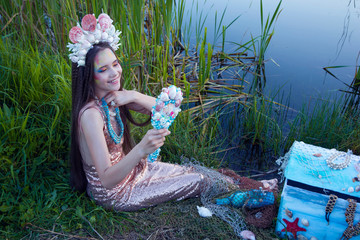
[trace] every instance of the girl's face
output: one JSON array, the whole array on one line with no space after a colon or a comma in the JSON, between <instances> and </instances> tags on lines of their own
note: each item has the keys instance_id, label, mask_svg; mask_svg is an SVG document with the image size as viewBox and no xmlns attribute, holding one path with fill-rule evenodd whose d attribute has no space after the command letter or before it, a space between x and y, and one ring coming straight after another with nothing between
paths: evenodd
<instances>
[{"instance_id":1,"label":"girl's face","mask_svg":"<svg viewBox=\"0 0 360 240\"><path fill-rule=\"evenodd\" d=\"M118 60L115 55L110 49L106 48L106 49L99 51L96 55L94 59L94 69L95 93L97 97L101 99L103 97L108 93L112 91L116 91L120 89L120 81L122 73L122 69Z\"/></svg>"}]
</instances>

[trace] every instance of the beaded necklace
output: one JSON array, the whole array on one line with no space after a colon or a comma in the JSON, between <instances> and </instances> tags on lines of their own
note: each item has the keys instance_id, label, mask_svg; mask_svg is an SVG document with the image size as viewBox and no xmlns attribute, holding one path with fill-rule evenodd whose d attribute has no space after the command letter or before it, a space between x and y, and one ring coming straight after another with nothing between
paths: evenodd
<instances>
[{"instance_id":1,"label":"beaded necklace","mask_svg":"<svg viewBox=\"0 0 360 240\"><path fill-rule=\"evenodd\" d=\"M111 124L110 117L109 109L105 100L102 97L101 101L101 105L105 113L106 121L107 126L109 134L112 139L115 143L115 144L119 144L121 140L123 135L124 129L123 123L121 119L120 114L119 108L115 108L116 116L116 120L120 127L120 135L117 135L114 130Z\"/></svg>"}]
</instances>

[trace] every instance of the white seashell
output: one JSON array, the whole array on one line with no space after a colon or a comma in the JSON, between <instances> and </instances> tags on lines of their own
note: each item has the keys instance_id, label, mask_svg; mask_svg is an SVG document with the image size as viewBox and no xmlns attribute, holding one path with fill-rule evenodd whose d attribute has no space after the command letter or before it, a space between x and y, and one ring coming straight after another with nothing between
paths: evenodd
<instances>
[{"instance_id":1,"label":"white seashell","mask_svg":"<svg viewBox=\"0 0 360 240\"><path fill-rule=\"evenodd\" d=\"M160 94L160 100L164 102L169 101L169 97L168 94L167 94L163 92Z\"/></svg>"},{"instance_id":2,"label":"white seashell","mask_svg":"<svg viewBox=\"0 0 360 240\"><path fill-rule=\"evenodd\" d=\"M101 31L100 30L96 30L94 33L94 36L96 40L100 40L102 35Z\"/></svg>"},{"instance_id":3,"label":"white seashell","mask_svg":"<svg viewBox=\"0 0 360 240\"><path fill-rule=\"evenodd\" d=\"M90 43L94 43L95 41L95 36L93 34L89 34L87 38L87 39Z\"/></svg>"},{"instance_id":4,"label":"white seashell","mask_svg":"<svg viewBox=\"0 0 360 240\"><path fill-rule=\"evenodd\" d=\"M106 40L108 37L108 33L104 32L101 34L101 38L104 40Z\"/></svg>"},{"instance_id":5,"label":"white seashell","mask_svg":"<svg viewBox=\"0 0 360 240\"><path fill-rule=\"evenodd\" d=\"M358 185L355 187L355 191L358 192L360 191L360 185Z\"/></svg>"},{"instance_id":6,"label":"white seashell","mask_svg":"<svg viewBox=\"0 0 360 240\"><path fill-rule=\"evenodd\" d=\"M256 238L255 239L255 234L252 232L248 230L243 230L240 234L240 236L244 239L251 240L255 240Z\"/></svg>"},{"instance_id":7,"label":"white seashell","mask_svg":"<svg viewBox=\"0 0 360 240\"><path fill-rule=\"evenodd\" d=\"M309 239L312 240L319 240L315 237L313 236Z\"/></svg>"},{"instance_id":8,"label":"white seashell","mask_svg":"<svg viewBox=\"0 0 360 240\"><path fill-rule=\"evenodd\" d=\"M83 40L82 43L81 47L84 49L86 49L90 47L91 47L91 43L89 41L85 40Z\"/></svg>"},{"instance_id":9,"label":"white seashell","mask_svg":"<svg viewBox=\"0 0 360 240\"><path fill-rule=\"evenodd\" d=\"M86 55L87 51L85 49L81 49L83 50L79 51L78 55L79 57L84 56Z\"/></svg>"},{"instance_id":10,"label":"white seashell","mask_svg":"<svg viewBox=\"0 0 360 240\"><path fill-rule=\"evenodd\" d=\"M175 100L182 100L182 92L180 91L179 90L176 94Z\"/></svg>"},{"instance_id":11,"label":"white seashell","mask_svg":"<svg viewBox=\"0 0 360 240\"><path fill-rule=\"evenodd\" d=\"M301 223L305 226L309 226L309 221L307 219L303 218L301 221Z\"/></svg>"},{"instance_id":12,"label":"white seashell","mask_svg":"<svg viewBox=\"0 0 360 240\"><path fill-rule=\"evenodd\" d=\"M301 234L299 234L298 236L297 234L297 239L300 240L308 240L308 238Z\"/></svg>"},{"instance_id":13,"label":"white seashell","mask_svg":"<svg viewBox=\"0 0 360 240\"><path fill-rule=\"evenodd\" d=\"M349 187L348 190L349 194L350 193L354 192L354 188L353 187Z\"/></svg>"},{"instance_id":14,"label":"white seashell","mask_svg":"<svg viewBox=\"0 0 360 240\"><path fill-rule=\"evenodd\" d=\"M198 212L201 217L211 217L213 213L208 209L204 207L201 207L197 206Z\"/></svg>"},{"instance_id":15,"label":"white seashell","mask_svg":"<svg viewBox=\"0 0 360 240\"><path fill-rule=\"evenodd\" d=\"M175 99L176 95L176 87L174 86L170 86L169 89L169 94L168 92L170 99Z\"/></svg>"},{"instance_id":16,"label":"white seashell","mask_svg":"<svg viewBox=\"0 0 360 240\"><path fill-rule=\"evenodd\" d=\"M76 62L78 62L79 58L75 56L72 56L71 59L71 61L75 63Z\"/></svg>"},{"instance_id":17,"label":"white seashell","mask_svg":"<svg viewBox=\"0 0 360 240\"><path fill-rule=\"evenodd\" d=\"M78 63L79 66L84 66L85 64L85 60L79 60Z\"/></svg>"},{"instance_id":18,"label":"white seashell","mask_svg":"<svg viewBox=\"0 0 360 240\"><path fill-rule=\"evenodd\" d=\"M161 115L159 112L156 112L154 115L155 120L156 119L160 119Z\"/></svg>"},{"instance_id":19,"label":"white seashell","mask_svg":"<svg viewBox=\"0 0 360 240\"><path fill-rule=\"evenodd\" d=\"M110 25L112 26L106 31L111 35L113 35L115 33L115 29L114 25Z\"/></svg>"}]
</instances>

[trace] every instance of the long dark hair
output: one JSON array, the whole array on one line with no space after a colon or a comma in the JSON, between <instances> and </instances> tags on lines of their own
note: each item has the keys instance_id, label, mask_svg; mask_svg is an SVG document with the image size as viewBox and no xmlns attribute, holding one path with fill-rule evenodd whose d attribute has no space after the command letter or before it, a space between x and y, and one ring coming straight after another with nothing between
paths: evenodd
<instances>
[{"instance_id":1,"label":"long dark hair","mask_svg":"<svg viewBox=\"0 0 360 240\"><path fill-rule=\"evenodd\" d=\"M78 67L76 63L72 63L72 104L71 139L70 162L70 185L76 190L83 193L86 189L88 183L83 168L83 162L79 147L78 130L78 119L80 110L90 101L94 99L95 95L94 78L94 58L98 52L107 48L115 53L109 44L104 42L101 42L95 45L87 52L85 66ZM137 123L134 119L126 106L120 106L120 111L121 117L124 124L124 138L123 149L126 154L130 152L134 145L134 142L131 137L129 127L128 121L138 126L144 126L150 122L150 118L143 123ZM121 84L120 91L123 87L123 79L121 79Z\"/></svg>"}]
</instances>

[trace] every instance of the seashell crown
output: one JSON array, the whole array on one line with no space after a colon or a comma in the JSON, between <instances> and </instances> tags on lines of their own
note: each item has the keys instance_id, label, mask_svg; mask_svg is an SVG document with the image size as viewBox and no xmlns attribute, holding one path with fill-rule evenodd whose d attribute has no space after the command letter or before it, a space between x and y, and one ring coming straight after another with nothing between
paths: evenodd
<instances>
[{"instance_id":1,"label":"seashell crown","mask_svg":"<svg viewBox=\"0 0 360 240\"><path fill-rule=\"evenodd\" d=\"M107 42L114 50L118 50L120 37L121 32L115 29L114 25L112 23L113 21L107 14L103 13L98 16L97 20L94 14L87 14L82 18L81 25L78 22L77 26L71 28L69 35L70 41L73 43L68 43L67 47L68 47L70 52L69 57L72 62L78 64L78 67L85 66L85 58L88 51L92 48L94 44L101 42Z\"/></svg>"}]
</instances>

